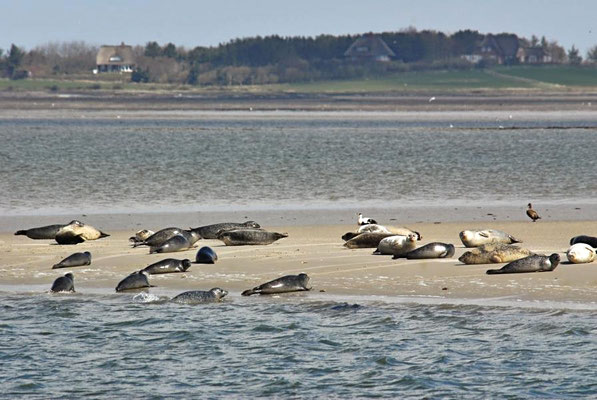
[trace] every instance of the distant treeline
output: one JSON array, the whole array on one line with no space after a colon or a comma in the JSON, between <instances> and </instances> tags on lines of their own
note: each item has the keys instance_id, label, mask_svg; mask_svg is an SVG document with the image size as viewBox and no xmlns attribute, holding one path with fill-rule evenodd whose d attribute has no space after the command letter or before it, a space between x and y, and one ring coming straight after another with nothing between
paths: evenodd
<instances>
[{"instance_id":1,"label":"distant treeline","mask_svg":"<svg viewBox=\"0 0 597 400\"><path fill-rule=\"evenodd\" d=\"M131 80L139 82L184 83L194 85L240 85L355 78L421 69L462 69L487 67L487 62L472 64L461 56L473 54L486 37L475 30L463 30L450 35L431 30L418 31L412 28L397 32L386 32L379 35L396 55L390 62L361 61L357 62L344 55L349 46L362 35L322 35L315 37L287 37L273 36L236 39L215 47L196 47L190 50L170 43L163 46L155 42L133 48L137 67L131 76ZM94 68L98 47L79 42L51 43L26 51L14 45L6 52L0 51L0 71L4 77L17 79L29 77L68 77L79 78L89 76ZM534 37L530 39L518 38L519 44L527 46L542 47L551 57L551 62L558 63L582 61L574 47L567 52L554 41ZM597 60L597 50L587 55L590 60ZM502 35L511 36L516 35L503 33L494 36L498 38Z\"/></svg>"}]
</instances>

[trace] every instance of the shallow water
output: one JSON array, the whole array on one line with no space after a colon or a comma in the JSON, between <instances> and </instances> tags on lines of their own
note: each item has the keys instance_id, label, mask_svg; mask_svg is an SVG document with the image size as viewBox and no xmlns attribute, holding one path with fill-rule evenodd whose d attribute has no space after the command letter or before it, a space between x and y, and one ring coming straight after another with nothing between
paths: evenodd
<instances>
[{"instance_id":1,"label":"shallow water","mask_svg":"<svg viewBox=\"0 0 597 400\"><path fill-rule=\"evenodd\" d=\"M509 307L463 304L429 304L350 299L346 302L308 294L294 296L241 298L230 294L224 303L190 306L161 301L152 295L67 295L0 293L2 308L0 362L3 366L0 389L5 397L51 398L60 396L106 398L129 396L152 398L227 397L356 398L390 397L431 398L589 398L597 393L594 371L597 364L596 309Z\"/></svg>"}]
</instances>

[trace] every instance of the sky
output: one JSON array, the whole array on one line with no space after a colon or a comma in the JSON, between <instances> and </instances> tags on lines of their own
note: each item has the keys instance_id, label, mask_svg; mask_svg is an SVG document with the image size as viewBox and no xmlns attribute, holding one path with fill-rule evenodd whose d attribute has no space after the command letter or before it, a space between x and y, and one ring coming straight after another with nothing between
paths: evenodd
<instances>
[{"instance_id":1,"label":"sky","mask_svg":"<svg viewBox=\"0 0 597 400\"><path fill-rule=\"evenodd\" d=\"M360 0L236 0L118 0L0 0L0 49L8 50L13 43L26 50L52 42L83 41L91 45L118 44L144 45L148 42L155 41L162 45L170 42L191 49L197 46L216 46L236 38L273 35L288 36L305 36L355 34L370 32L398 31L410 27L440 31L449 34L465 29L477 30L481 33L512 33L528 38L534 35L556 41L567 50L573 45L585 56L587 50L597 44L597 0Z\"/></svg>"}]
</instances>

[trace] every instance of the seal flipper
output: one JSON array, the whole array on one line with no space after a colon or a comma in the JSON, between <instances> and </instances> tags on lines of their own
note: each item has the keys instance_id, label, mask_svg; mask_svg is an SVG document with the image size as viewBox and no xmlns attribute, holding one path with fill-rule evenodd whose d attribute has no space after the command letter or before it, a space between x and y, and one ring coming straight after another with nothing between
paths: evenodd
<instances>
[{"instance_id":1,"label":"seal flipper","mask_svg":"<svg viewBox=\"0 0 597 400\"><path fill-rule=\"evenodd\" d=\"M111 235L106 233L105 233L101 231L100 232L100 238L108 237Z\"/></svg>"},{"instance_id":2,"label":"seal flipper","mask_svg":"<svg viewBox=\"0 0 597 400\"><path fill-rule=\"evenodd\" d=\"M248 289L244 291L240 294L243 296L250 296L257 293L254 289Z\"/></svg>"},{"instance_id":3,"label":"seal flipper","mask_svg":"<svg viewBox=\"0 0 597 400\"><path fill-rule=\"evenodd\" d=\"M501 269L490 269L486 271L486 274L502 274Z\"/></svg>"},{"instance_id":4,"label":"seal flipper","mask_svg":"<svg viewBox=\"0 0 597 400\"><path fill-rule=\"evenodd\" d=\"M13 234L15 235L27 235L27 231L25 230L18 230L18 231Z\"/></svg>"}]
</instances>

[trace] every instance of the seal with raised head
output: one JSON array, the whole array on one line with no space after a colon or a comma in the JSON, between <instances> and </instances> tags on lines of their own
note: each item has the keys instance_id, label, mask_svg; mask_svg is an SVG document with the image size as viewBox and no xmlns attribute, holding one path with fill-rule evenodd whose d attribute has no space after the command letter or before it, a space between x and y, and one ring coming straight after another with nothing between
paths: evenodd
<instances>
[{"instance_id":1,"label":"seal with raised head","mask_svg":"<svg viewBox=\"0 0 597 400\"><path fill-rule=\"evenodd\" d=\"M489 243L473 249L464 253L459 257L459 261L465 264L478 264L501 263L509 262L524 258L534 253L529 250L515 245L496 243Z\"/></svg>"},{"instance_id":2,"label":"seal with raised head","mask_svg":"<svg viewBox=\"0 0 597 400\"><path fill-rule=\"evenodd\" d=\"M589 263L594 261L596 256L596 250L591 246L585 243L575 243L567 250L566 255L569 262L577 264L580 263Z\"/></svg>"},{"instance_id":3,"label":"seal with raised head","mask_svg":"<svg viewBox=\"0 0 597 400\"><path fill-rule=\"evenodd\" d=\"M218 233L218 239L224 242L227 246L248 245L268 245L280 239L288 237L287 233L272 232L256 229L243 229L239 230L231 230Z\"/></svg>"},{"instance_id":4,"label":"seal with raised head","mask_svg":"<svg viewBox=\"0 0 597 400\"><path fill-rule=\"evenodd\" d=\"M467 230L461 231L459 235L461 240L465 247L476 247L490 243L500 243L509 244L522 242L522 241L505 232L494 229L487 229L483 230Z\"/></svg>"},{"instance_id":5,"label":"seal with raised head","mask_svg":"<svg viewBox=\"0 0 597 400\"><path fill-rule=\"evenodd\" d=\"M74 276L72 273L68 273L63 276L58 278L53 282L50 292L75 292L74 285Z\"/></svg>"},{"instance_id":6,"label":"seal with raised head","mask_svg":"<svg viewBox=\"0 0 597 400\"><path fill-rule=\"evenodd\" d=\"M116 291L119 292L127 290L131 290L144 288L149 287L155 287L150 284L148 279L149 275L145 270L141 270L132 273L119 282L116 288Z\"/></svg>"},{"instance_id":7,"label":"seal with raised head","mask_svg":"<svg viewBox=\"0 0 597 400\"><path fill-rule=\"evenodd\" d=\"M46 239L54 239L58 231L63 228L66 224L53 224L55 225L50 225L23 230L19 230L14 233L14 235L24 235L31 239L37 239L35 240Z\"/></svg>"},{"instance_id":8,"label":"seal with raised head","mask_svg":"<svg viewBox=\"0 0 597 400\"><path fill-rule=\"evenodd\" d=\"M130 237L129 240L130 241L134 243L142 243L154 234L155 232L151 230L146 229L142 229L142 230L137 231L134 236Z\"/></svg>"},{"instance_id":9,"label":"seal with raised head","mask_svg":"<svg viewBox=\"0 0 597 400\"><path fill-rule=\"evenodd\" d=\"M257 229L262 227L255 221L247 221L242 223L229 222L213 224L194 228L191 230L198 232L201 237L205 239L218 239L217 235L222 232L231 230L244 229Z\"/></svg>"},{"instance_id":10,"label":"seal with raised head","mask_svg":"<svg viewBox=\"0 0 597 400\"><path fill-rule=\"evenodd\" d=\"M570 241L570 245L572 245L578 243L585 243L589 245L594 248L597 248L597 237L596 237L585 235L574 236Z\"/></svg>"},{"instance_id":11,"label":"seal with raised head","mask_svg":"<svg viewBox=\"0 0 597 400\"><path fill-rule=\"evenodd\" d=\"M255 294L275 294L299 291L308 291L312 289L309 285L310 278L304 272L297 275L288 275L278 278L242 292L241 295L248 296Z\"/></svg>"},{"instance_id":12,"label":"seal with raised head","mask_svg":"<svg viewBox=\"0 0 597 400\"><path fill-rule=\"evenodd\" d=\"M56 242L60 244L76 244L88 240L95 240L109 236L111 235L105 233L90 225L85 224L77 220L73 220L68 224L63 227L56 233L55 238Z\"/></svg>"},{"instance_id":13,"label":"seal with raised head","mask_svg":"<svg viewBox=\"0 0 597 400\"><path fill-rule=\"evenodd\" d=\"M344 244L345 247L353 249L354 248L377 248L381 240L387 237L394 236L396 235L392 233L362 233L346 241Z\"/></svg>"},{"instance_id":14,"label":"seal with raised head","mask_svg":"<svg viewBox=\"0 0 597 400\"><path fill-rule=\"evenodd\" d=\"M189 259L185 259L181 260L172 258L167 258L152 264L142 270L152 275L155 274L162 274L169 273L184 272L191 266L191 262Z\"/></svg>"},{"instance_id":15,"label":"seal with raised head","mask_svg":"<svg viewBox=\"0 0 597 400\"><path fill-rule=\"evenodd\" d=\"M205 246L201 248L197 251L196 258L196 263L207 264L214 264L218 259L218 257L215 251L209 247Z\"/></svg>"},{"instance_id":16,"label":"seal with raised head","mask_svg":"<svg viewBox=\"0 0 597 400\"><path fill-rule=\"evenodd\" d=\"M185 235L180 234L171 237L164 242L158 245L150 247L149 254L158 253L165 253L176 252L186 250L190 248L191 244Z\"/></svg>"},{"instance_id":17,"label":"seal with raised head","mask_svg":"<svg viewBox=\"0 0 597 400\"><path fill-rule=\"evenodd\" d=\"M409 252L416 248L416 236L413 234L409 234L408 236L398 235L390 236L382 239L379 243L377 248L373 254L392 255L397 258L404 255Z\"/></svg>"},{"instance_id":18,"label":"seal with raised head","mask_svg":"<svg viewBox=\"0 0 597 400\"><path fill-rule=\"evenodd\" d=\"M519 273L542 272L552 271L556 268L560 261L560 257L558 253L554 253L549 256L535 254L509 263L499 269L491 269L486 271L487 274L498 274Z\"/></svg>"},{"instance_id":19,"label":"seal with raised head","mask_svg":"<svg viewBox=\"0 0 597 400\"><path fill-rule=\"evenodd\" d=\"M440 242L432 242L420 247L413 250L405 254L405 258L410 259L428 259L445 258L449 258L453 256L455 252L455 248L453 244L449 244Z\"/></svg>"},{"instance_id":20,"label":"seal with raised head","mask_svg":"<svg viewBox=\"0 0 597 400\"><path fill-rule=\"evenodd\" d=\"M72 254L64 259L58 263L53 265L52 269L53 269L82 266L89 265L91 264L91 253L88 251L84 252L80 252Z\"/></svg>"},{"instance_id":21,"label":"seal with raised head","mask_svg":"<svg viewBox=\"0 0 597 400\"><path fill-rule=\"evenodd\" d=\"M213 288L208 291L190 291L184 292L174 297L171 301L173 302L187 304L195 304L216 302L220 302L229 292L220 288Z\"/></svg>"}]
</instances>

